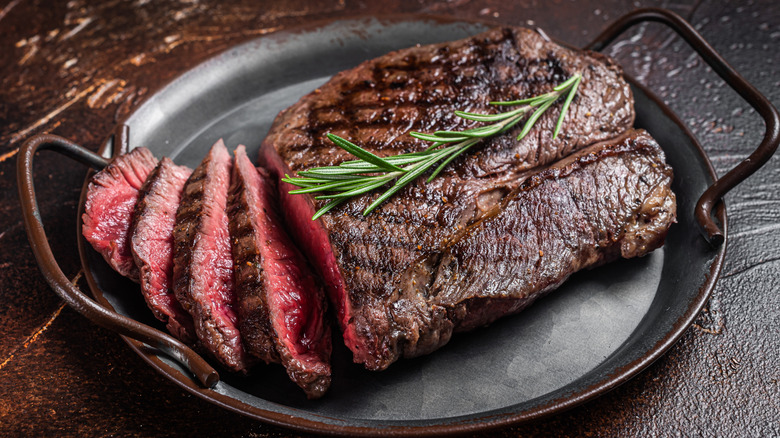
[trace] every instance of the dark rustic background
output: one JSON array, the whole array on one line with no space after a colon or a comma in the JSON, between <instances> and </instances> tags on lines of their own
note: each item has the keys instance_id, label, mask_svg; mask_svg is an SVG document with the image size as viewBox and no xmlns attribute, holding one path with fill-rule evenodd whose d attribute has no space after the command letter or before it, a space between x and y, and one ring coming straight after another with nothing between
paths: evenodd
<instances>
[{"instance_id":1,"label":"dark rustic background","mask_svg":"<svg viewBox=\"0 0 780 438\"><path fill-rule=\"evenodd\" d=\"M775 0L742 2L708 1L493 1L304 0L238 1L197 0L71 1L0 0L0 334L0 435L154 435L288 436L289 432L233 414L189 395L156 373L112 333L96 327L65 306L45 285L28 247L19 212L14 171L18 148L25 138L40 132L54 132L96 149L115 124L169 80L225 48L269 32L326 18L402 12L422 12L462 18L490 19L498 23L540 26L556 38L579 46L586 43L620 15L640 6L665 6L688 18L730 63L776 104L780 104L780 4ZM723 274L704 312L670 352L638 377L600 399L553 418L501 431L502 435L611 436L780 436L780 233L780 158L774 157L765 168L726 197L730 219L730 241ZM764 129L759 117L672 33L657 25L644 25L627 34L608 51L631 73L661 95L700 138L720 175L746 157L761 139ZM75 238L76 206L85 169L46 153L39 158L36 176L43 217L57 256L68 276L80 277Z\"/></svg>"}]
</instances>

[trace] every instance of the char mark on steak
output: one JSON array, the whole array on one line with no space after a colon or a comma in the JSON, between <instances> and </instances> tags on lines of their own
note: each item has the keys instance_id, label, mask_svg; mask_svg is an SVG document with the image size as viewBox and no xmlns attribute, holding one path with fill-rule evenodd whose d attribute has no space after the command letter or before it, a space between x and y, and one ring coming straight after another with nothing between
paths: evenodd
<instances>
[{"instance_id":1,"label":"char mark on steak","mask_svg":"<svg viewBox=\"0 0 780 438\"><path fill-rule=\"evenodd\" d=\"M361 213L382 191L350 200L313 223L310 218L324 203L308 195L289 195L290 184L280 183L284 215L293 235L325 281L348 347L353 351L355 361L374 369L384 368L396 352L377 352L388 347L382 339L373 337L372 331L356 322L368 312L386 313L370 304L385 299L386 286L393 283L398 273L410 269L416 259L450 244L462 231L487 216L495 215L521 181L545 166L587 146L619 136L632 126L634 120L633 97L618 65L599 53L571 50L545 40L535 31L518 28L498 28L464 40L398 50L342 72L278 116L262 147L261 161L279 177L315 166L329 166L354 158L327 140L325 134L333 132L382 157L425 149L430 144L411 137L409 131L463 130L478 124L452 115L457 110L485 113L500 111L488 102L525 98L545 93L578 72L583 78L557 138L551 138L563 98L550 108L520 142L515 139L523 124L506 133L486 139L450 164L431 184L421 178L400 191L366 218ZM380 315L370 321L384 325L371 330L380 332L393 330L390 320ZM369 251L380 246L381 258Z\"/></svg>"},{"instance_id":2,"label":"char mark on steak","mask_svg":"<svg viewBox=\"0 0 780 438\"><path fill-rule=\"evenodd\" d=\"M250 361L244 350L237 325L237 321L232 262L226 203L231 173L231 157L220 139L187 180L176 216L176 225L174 229L174 292L181 305L192 315L197 335L203 346L226 367L234 371L246 371Z\"/></svg>"},{"instance_id":3,"label":"char mark on steak","mask_svg":"<svg viewBox=\"0 0 780 438\"><path fill-rule=\"evenodd\" d=\"M157 164L157 160L147 148L137 148L124 155L118 156L105 168L94 175L89 184L83 217L82 234L95 250L101 254L111 267L121 274L135 281L139 281L139 273L131 254L129 232L134 208L139 196L139 191L147 178Z\"/></svg>"},{"instance_id":4,"label":"char mark on steak","mask_svg":"<svg viewBox=\"0 0 780 438\"><path fill-rule=\"evenodd\" d=\"M317 283L305 260L287 235L277 211L276 185L263 169L256 169L247 156L243 145L235 150L235 161L228 201L228 210L234 265L239 329L245 346L250 353L267 362L281 362L294 382L303 388L309 398L320 398L330 385L330 331L325 319L326 306L323 292Z\"/></svg>"},{"instance_id":5,"label":"char mark on steak","mask_svg":"<svg viewBox=\"0 0 780 438\"><path fill-rule=\"evenodd\" d=\"M140 275L141 290L147 304L157 319L165 323L169 332L187 344L193 345L197 340L192 317L185 311L177 300L172 289L173 281L173 233L176 217L176 213L184 186L193 171L185 166L178 166L165 156L148 177L140 190L140 195L134 211L130 232L132 253Z\"/></svg>"}]
</instances>

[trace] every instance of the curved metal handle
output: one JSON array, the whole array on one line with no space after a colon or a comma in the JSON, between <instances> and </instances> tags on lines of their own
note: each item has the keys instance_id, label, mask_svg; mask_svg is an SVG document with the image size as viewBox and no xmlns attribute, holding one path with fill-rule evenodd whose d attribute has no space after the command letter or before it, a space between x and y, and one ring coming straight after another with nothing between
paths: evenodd
<instances>
[{"instance_id":1,"label":"curved metal handle","mask_svg":"<svg viewBox=\"0 0 780 438\"><path fill-rule=\"evenodd\" d=\"M35 136L26 141L20 150L17 162L17 179L24 223L32 250L45 279L55 292L72 308L98 325L128 337L145 343L163 351L184 365L206 387L213 387L219 380L219 375L204 359L188 347L170 335L117 313L102 306L87 296L64 275L53 255L42 223L35 193L33 177L33 161L36 150L52 150L99 170L107 165L108 161L86 149L59 136L45 134Z\"/></svg>"},{"instance_id":2,"label":"curved metal handle","mask_svg":"<svg viewBox=\"0 0 780 438\"><path fill-rule=\"evenodd\" d=\"M726 61L695 29L692 25L675 13L664 9L649 8L637 10L622 17L584 48L591 50L601 50L627 29L636 24L648 21L658 22L667 25L685 40L707 63L728 84L760 114L766 124L766 131L762 142L752 154L723 176L715 181L702 195L696 205L695 216L705 235L712 244L719 245L724 241L724 234L712 217L712 210L727 192L754 173L770 159L780 143L780 117L776 108L755 88L733 69Z\"/></svg>"}]
</instances>

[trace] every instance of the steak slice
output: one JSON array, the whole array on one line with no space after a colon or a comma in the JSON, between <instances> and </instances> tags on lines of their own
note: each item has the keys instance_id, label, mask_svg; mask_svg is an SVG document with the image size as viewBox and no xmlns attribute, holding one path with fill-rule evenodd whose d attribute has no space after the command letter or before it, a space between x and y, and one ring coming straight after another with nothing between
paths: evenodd
<instances>
[{"instance_id":1,"label":"steak slice","mask_svg":"<svg viewBox=\"0 0 780 438\"><path fill-rule=\"evenodd\" d=\"M230 183L231 158L221 139L213 146L208 154L187 180L176 216L176 225L174 229L174 293L184 309L192 315L196 333L203 346L226 367L234 371L245 371L249 363L239 333L235 308L235 292L233 282L233 270L226 207L227 194Z\"/></svg>"},{"instance_id":2,"label":"steak slice","mask_svg":"<svg viewBox=\"0 0 780 438\"><path fill-rule=\"evenodd\" d=\"M239 330L248 352L268 362L282 362L290 378L304 390L309 398L320 398L331 384L329 360L331 351L330 329L325 320L326 305L324 295L311 272L306 261L287 235L279 216L275 183L264 170L255 168L247 156L243 145L236 149L232 181L228 199L228 212L234 264Z\"/></svg>"},{"instance_id":3,"label":"steak slice","mask_svg":"<svg viewBox=\"0 0 780 438\"><path fill-rule=\"evenodd\" d=\"M121 274L135 281L139 281L139 274L131 253L129 232L134 208L139 197L139 190L157 164L157 160L147 148L135 148L127 154L118 156L105 168L94 175L89 183L83 216L82 234L95 250L101 254L111 267Z\"/></svg>"},{"instance_id":4,"label":"steak slice","mask_svg":"<svg viewBox=\"0 0 780 438\"><path fill-rule=\"evenodd\" d=\"M521 124L504 134L487 139L456 159L430 184L420 177L366 217L360 214L382 191L353 199L313 222L310 218L325 201L317 201L310 195L287 195L292 186L281 182L283 212L295 239L324 278L348 347L353 351L355 361L376 369L387 365L376 361L368 335L358 332L353 307L362 308L363 295L382 294L384 278L407 270L417 257L440 248L472 224L495 211L503 201L529 174L586 146L621 135L634 124L633 97L619 66L606 56L597 53L567 49L544 39L537 32L520 28L499 28L460 41L403 49L366 62L353 69L342 72L278 116L263 145L260 160L279 177L312 167L333 165L354 158L324 138L331 131L380 156L423 150L431 145L407 135L409 131L463 130L478 124L452 115L457 110L486 113L499 112L489 101L519 99L546 93L578 72L583 78L556 140L551 137L564 99L553 105L520 142L516 140ZM366 275L365 292L355 292L344 279ZM382 244L381 261L368 255L365 249ZM341 237L352 242L343 254L334 249ZM384 277L354 271L367 267L384 273ZM355 263L349 267L343 262L348 259Z\"/></svg>"},{"instance_id":5,"label":"steak slice","mask_svg":"<svg viewBox=\"0 0 780 438\"><path fill-rule=\"evenodd\" d=\"M184 342L192 345L197 341L192 318L182 307L173 293L173 234L177 210L185 183L193 171L187 167L175 165L169 158L164 157L148 177L140 190L140 196L134 210L132 223L130 230L132 254L140 274L141 290L148 306L159 320L165 323L169 332Z\"/></svg>"}]
</instances>

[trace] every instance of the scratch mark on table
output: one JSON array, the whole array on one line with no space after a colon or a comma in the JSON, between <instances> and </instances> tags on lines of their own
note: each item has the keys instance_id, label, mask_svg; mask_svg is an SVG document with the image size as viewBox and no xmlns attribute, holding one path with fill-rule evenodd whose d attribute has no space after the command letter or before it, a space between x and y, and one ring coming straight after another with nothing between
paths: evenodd
<instances>
[{"instance_id":1,"label":"scratch mark on table","mask_svg":"<svg viewBox=\"0 0 780 438\"><path fill-rule=\"evenodd\" d=\"M89 87L81 91L68 101L56 108L45 116L26 128L18 132L11 137L9 144L13 144L30 133L30 132L47 123L53 118L61 113L93 91L99 84L94 84Z\"/></svg>"},{"instance_id":2,"label":"scratch mark on table","mask_svg":"<svg viewBox=\"0 0 780 438\"><path fill-rule=\"evenodd\" d=\"M695 13L700 6L701 6L702 0L697 0L691 8L686 17L686 20L690 22L693 18Z\"/></svg>"},{"instance_id":3,"label":"scratch mark on table","mask_svg":"<svg viewBox=\"0 0 780 438\"><path fill-rule=\"evenodd\" d=\"M6 7L1 10L0 11L0 20L1 20L16 6L22 1L20 0L12 0Z\"/></svg>"},{"instance_id":4,"label":"scratch mark on table","mask_svg":"<svg viewBox=\"0 0 780 438\"><path fill-rule=\"evenodd\" d=\"M187 44L197 42L210 42L233 39L234 38L265 35L283 29L283 25L275 27L257 29L212 35L188 35L182 36L178 34L174 36L169 35L164 40L165 44L161 45L147 53L141 53L123 61L118 65L122 66L127 64L131 64L137 67L155 61L154 54L165 54L169 53L177 47L183 44Z\"/></svg>"},{"instance_id":5,"label":"scratch mark on table","mask_svg":"<svg viewBox=\"0 0 780 438\"><path fill-rule=\"evenodd\" d=\"M87 100L87 105L91 108L99 107L103 108L114 99L115 93L102 100L101 99L106 93L108 91L117 86L121 88L126 85L126 81L119 79L112 79L104 82Z\"/></svg>"},{"instance_id":6,"label":"scratch mark on table","mask_svg":"<svg viewBox=\"0 0 780 438\"><path fill-rule=\"evenodd\" d=\"M47 330L60 314L66 305L63 301L54 312L50 316L44 324L42 325L29 336L25 340L22 344L14 349L0 364L0 371L10 362L11 362L19 350L28 348L33 343ZM83 274L83 270L79 270L75 277L70 282L75 286L81 278Z\"/></svg>"},{"instance_id":7,"label":"scratch mark on table","mask_svg":"<svg viewBox=\"0 0 780 438\"><path fill-rule=\"evenodd\" d=\"M24 341L21 346L14 349L10 355L0 364L0 371L6 365L14 358L16 353L21 349L26 349L30 345L37 340L40 335L48 329L48 328L60 314L64 308L66 304L63 302L53 313L46 322Z\"/></svg>"},{"instance_id":8,"label":"scratch mark on table","mask_svg":"<svg viewBox=\"0 0 780 438\"><path fill-rule=\"evenodd\" d=\"M88 25L96 19L93 17L88 17L86 18L79 19L79 24L61 37L60 40L61 42L66 40L70 38L78 33L82 30Z\"/></svg>"},{"instance_id":9,"label":"scratch mark on table","mask_svg":"<svg viewBox=\"0 0 780 438\"><path fill-rule=\"evenodd\" d=\"M25 64L38 52L39 48L38 41L41 39L37 36L27 41L27 45L29 45L29 47L24 55L20 59L18 62L18 65L21 66Z\"/></svg>"},{"instance_id":10,"label":"scratch mark on table","mask_svg":"<svg viewBox=\"0 0 780 438\"><path fill-rule=\"evenodd\" d=\"M15 149L6 153L2 155L0 155L0 163L1 163L14 156L18 153L19 148L15 148ZM1 234L0 237L2 236Z\"/></svg>"}]
</instances>

